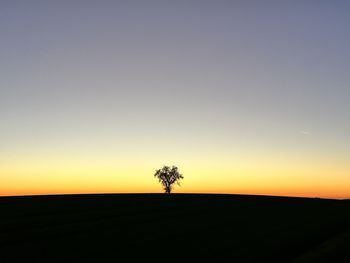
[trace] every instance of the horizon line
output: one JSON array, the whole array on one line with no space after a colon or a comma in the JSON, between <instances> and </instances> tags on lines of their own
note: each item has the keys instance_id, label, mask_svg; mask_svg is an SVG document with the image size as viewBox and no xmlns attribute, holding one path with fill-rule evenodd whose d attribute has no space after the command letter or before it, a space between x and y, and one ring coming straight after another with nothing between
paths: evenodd
<instances>
[{"instance_id":1,"label":"horizon line","mask_svg":"<svg viewBox=\"0 0 350 263\"><path fill-rule=\"evenodd\" d=\"M34 197L65 196L71 196L94 195L169 195L165 193L157 192L104 192L98 193L88 192L86 193L59 193L37 194L30 194L8 195L0 195L0 198L23 197ZM185 193L181 192L182 193L171 193L170 195L223 195L240 196L246 196L267 197L290 198L315 199L332 200L350 200L350 198L320 197L316 196L312 197L308 196L302 196L282 195L260 194L235 193L224 193L192 192Z\"/></svg>"}]
</instances>

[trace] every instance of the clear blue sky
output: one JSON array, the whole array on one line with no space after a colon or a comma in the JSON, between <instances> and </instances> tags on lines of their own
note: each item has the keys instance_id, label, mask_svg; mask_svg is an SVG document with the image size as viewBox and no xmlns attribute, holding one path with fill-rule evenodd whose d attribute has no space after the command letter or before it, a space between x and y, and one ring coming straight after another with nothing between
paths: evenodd
<instances>
[{"instance_id":1,"label":"clear blue sky","mask_svg":"<svg viewBox=\"0 0 350 263\"><path fill-rule=\"evenodd\" d=\"M0 182L0 194L40 192L27 184L45 182L41 192L108 191L153 191L150 173L164 163L175 163L187 173L189 178L183 189L189 191L250 192L280 194L350 196L342 186L350 182L350 81L350 3L346 1L56 1L12 1L0 2ZM275 183L274 187L257 187L266 181ZM106 188L112 177L117 188ZM88 177L83 176L91 169L97 170ZM75 191L75 184L84 185ZM139 187L135 187L135 181L141 182Z\"/></svg>"}]
</instances>

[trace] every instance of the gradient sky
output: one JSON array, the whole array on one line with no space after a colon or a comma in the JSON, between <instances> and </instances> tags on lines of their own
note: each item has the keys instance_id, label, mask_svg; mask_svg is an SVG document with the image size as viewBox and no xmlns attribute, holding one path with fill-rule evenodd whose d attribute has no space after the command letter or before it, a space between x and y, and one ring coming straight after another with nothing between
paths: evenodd
<instances>
[{"instance_id":1,"label":"gradient sky","mask_svg":"<svg viewBox=\"0 0 350 263\"><path fill-rule=\"evenodd\" d=\"M175 187L175 192L240 193L342 198L350 197L350 15L349 1L100 1L4 1L0 4L0 195L117 192L159 192L162 188L153 177L154 171L164 164L177 165L185 177L181 188Z\"/></svg>"}]
</instances>

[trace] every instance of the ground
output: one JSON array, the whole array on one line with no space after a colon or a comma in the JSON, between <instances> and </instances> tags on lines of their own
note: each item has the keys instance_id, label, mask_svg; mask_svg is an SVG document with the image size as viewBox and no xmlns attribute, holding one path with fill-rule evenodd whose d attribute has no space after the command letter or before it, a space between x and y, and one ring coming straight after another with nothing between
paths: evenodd
<instances>
[{"instance_id":1,"label":"ground","mask_svg":"<svg viewBox=\"0 0 350 263\"><path fill-rule=\"evenodd\" d=\"M319 262L349 256L349 241L347 232L350 227L350 202L343 200L333 200L313 198L299 198L239 195L159 194L108 194L104 195L73 195L18 197L0 197L0 263L13 262L134 262L138 261L147 262L198 262L203 261L220 262Z\"/></svg>"}]
</instances>

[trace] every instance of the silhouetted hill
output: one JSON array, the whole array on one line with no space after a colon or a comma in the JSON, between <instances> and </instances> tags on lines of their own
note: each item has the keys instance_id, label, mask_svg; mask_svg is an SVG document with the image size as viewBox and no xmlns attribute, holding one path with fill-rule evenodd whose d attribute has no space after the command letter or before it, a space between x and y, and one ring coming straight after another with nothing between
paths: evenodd
<instances>
[{"instance_id":1,"label":"silhouetted hill","mask_svg":"<svg viewBox=\"0 0 350 263\"><path fill-rule=\"evenodd\" d=\"M295 198L264 196L183 194L166 195L162 194L107 194L105 195L71 195L51 196L5 197L0 198L0 262L125 262L204 262L289 262L315 250L318 246L344 232L350 227L350 202L346 201L309 198Z\"/></svg>"}]
</instances>

